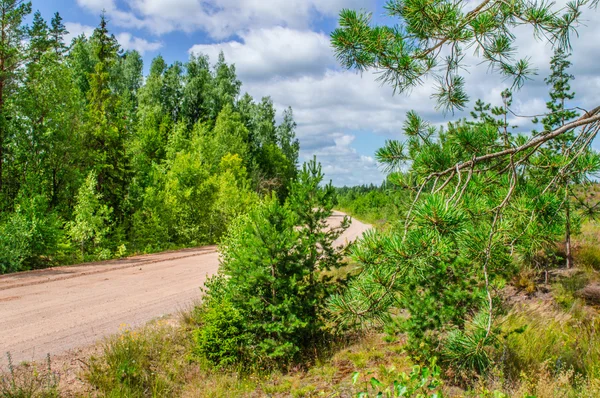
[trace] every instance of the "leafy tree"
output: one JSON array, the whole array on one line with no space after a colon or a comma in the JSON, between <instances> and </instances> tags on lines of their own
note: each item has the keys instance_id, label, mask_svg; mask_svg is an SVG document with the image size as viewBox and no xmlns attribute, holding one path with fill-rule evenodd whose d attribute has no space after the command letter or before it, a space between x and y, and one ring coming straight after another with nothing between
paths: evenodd
<instances>
[{"instance_id":1,"label":"leafy tree","mask_svg":"<svg viewBox=\"0 0 600 398\"><path fill-rule=\"evenodd\" d=\"M82 260L85 256L86 252L91 243L93 252L98 251L103 243L110 230L112 209L102 202L102 195L96 191L97 179L94 172L90 172L84 183L80 188L78 192L74 209L74 219L67 224L68 233L74 243L80 246Z\"/></svg>"},{"instance_id":2,"label":"leafy tree","mask_svg":"<svg viewBox=\"0 0 600 398\"><path fill-rule=\"evenodd\" d=\"M208 56L197 56L192 55L186 65L185 86L183 90L183 97L181 106L183 117L188 124L188 126L192 126L199 121L205 121L216 118L218 113L211 115L211 108L210 100L215 93L212 93L213 85L213 77L210 69Z\"/></svg>"},{"instance_id":3,"label":"leafy tree","mask_svg":"<svg viewBox=\"0 0 600 398\"><path fill-rule=\"evenodd\" d=\"M281 366L300 357L303 350L317 343L325 325L324 300L332 292L335 285L325 273L341 265L341 254L334 246L334 241L347 226L349 221L344 220L339 228L327 228L326 219L331 215L334 190L331 185L321 186L323 177L320 166L314 161L305 165L292 189L289 201L283 205L274 197L268 199L248 214L238 219L222 243L221 274L207 283L206 299L201 311L210 315L203 319L204 324L196 336L199 352L216 365L221 366L234 363L244 366L251 360L259 366Z\"/></svg>"},{"instance_id":4,"label":"leafy tree","mask_svg":"<svg viewBox=\"0 0 600 398\"><path fill-rule=\"evenodd\" d=\"M54 253L58 241L61 235L60 222L56 214L50 211L46 198L40 195L32 195L27 197L23 195L19 197L13 213L5 215L0 220L0 273L20 271L28 267L40 265L39 256L48 256Z\"/></svg>"},{"instance_id":5,"label":"leafy tree","mask_svg":"<svg viewBox=\"0 0 600 398\"><path fill-rule=\"evenodd\" d=\"M10 129L9 122L12 117L9 112L7 104L9 104L13 94L17 87L20 73L20 68L26 57L23 47L24 40L27 32L25 27L22 24L24 18L31 13L31 3L20 0L1 0L0 3L0 194L6 194L4 167L7 156L7 145L10 139Z\"/></svg>"},{"instance_id":6,"label":"leafy tree","mask_svg":"<svg viewBox=\"0 0 600 398\"><path fill-rule=\"evenodd\" d=\"M238 96L240 91L241 83L237 78L235 66L226 64L223 52L220 52L217 62L214 67L214 89L210 109L211 118L216 117L226 105L233 105Z\"/></svg>"},{"instance_id":7,"label":"leafy tree","mask_svg":"<svg viewBox=\"0 0 600 398\"><path fill-rule=\"evenodd\" d=\"M15 147L13 155L17 165L14 170L24 177L19 184L19 189L31 195L44 195L52 208L59 208L65 218L69 218L72 201L80 182L78 177L81 153L81 120L83 112L82 100L73 81L73 76L67 65L58 61L54 53L47 51L28 73L23 84L19 89L14 104L20 116L13 124L17 127L14 137Z\"/></svg>"}]
</instances>

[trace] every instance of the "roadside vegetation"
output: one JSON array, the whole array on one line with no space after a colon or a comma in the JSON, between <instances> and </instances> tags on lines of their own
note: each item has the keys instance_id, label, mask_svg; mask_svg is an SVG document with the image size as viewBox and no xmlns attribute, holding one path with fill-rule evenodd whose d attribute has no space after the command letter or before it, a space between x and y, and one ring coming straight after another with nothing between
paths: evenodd
<instances>
[{"instance_id":1,"label":"roadside vegetation","mask_svg":"<svg viewBox=\"0 0 600 398\"><path fill-rule=\"evenodd\" d=\"M381 186L367 185L352 187L346 187L336 188L336 208L380 229L388 228L391 223L400 218L400 207L405 195L403 191L391 183L385 182Z\"/></svg>"},{"instance_id":2,"label":"roadside vegetation","mask_svg":"<svg viewBox=\"0 0 600 398\"><path fill-rule=\"evenodd\" d=\"M99 232L112 220L134 220L131 229L109 229L106 241L138 231L151 239L190 243L193 239L219 240L221 257L220 272L205 284L203 300L179 322L159 322L107 339L102 354L89 359L84 375L90 394L109 397L202 396L518 397L595 397L600 395L600 263L599 186L592 180L600 171L600 155L590 147L600 128L600 106L578 103L570 85L570 36L584 14L595 11L596 2L584 0L561 7L545 2L487 0L474 8L461 2L389 1L386 10L400 21L398 26L373 26L369 13L342 10L338 29L332 33L332 45L342 67L378 71L382 81L402 93L432 78L438 82L435 94L440 112L471 110L469 115L438 127L414 112L407 113L402 129L405 141L389 141L375 155L388 174L382 187L334 188L323 183L323 173L316 159L295 170L296 149L290 112L281 127L258 122L244 113L244 102L226 90L228 103L206 120L183 118L166 143L164 156L156 160L139 145L145 179L131 180L141 196L131 203L131 219L102 189L108 169L89 170L77 188L75 211L64 227L82 252L102 253L104 239L90 239L81 221L90 213ZM513 102L533 71L527 59L514 59L521 25L532 27L535 36L555 50L545 82L548 87L547 112L522 124L535 129L515 126ZM511 82L495 106L479 100L470 105L463 75L482 63ZM348 248L338 249L332 243L349 224L346 218L338 228L328 228L326 221L336 206L376 226ZM225 193L244 196L222 202L201 214L197 203L207 203L201 187L221 175ZM88 112L98 112L94 85L110 75L101 60L91 74ZM205 68L201 76L226 77L217 87L234 87L233 69L220 61L213 71ZM171 117L173 108L156 119L138 116L147 134L163 131L160 124L143 124ZM263 127L274 134L271 146L240 137L261 137ZM91 42L103 50L103 22ZM272 150L279 153L268 166L258 162ZM465 61L465 52L477 49L475 64ZM224 215L218 212L233 202L240 205ZM275 180L264 170L287 172ZM144 99L153 102L160 95L140 96L140 110ZM141 92L148 90L153 77L172 74L151 75ZM259 114L263 104L248 106Z\"/></svg>"}]
</instances>

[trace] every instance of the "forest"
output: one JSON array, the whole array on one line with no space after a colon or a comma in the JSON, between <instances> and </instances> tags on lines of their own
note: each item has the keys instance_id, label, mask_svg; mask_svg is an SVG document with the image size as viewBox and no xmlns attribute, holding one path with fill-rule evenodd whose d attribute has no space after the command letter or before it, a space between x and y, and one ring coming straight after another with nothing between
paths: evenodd
<instances>
[{"instance_id":1,"label":"forest","mask_svg":"<svg viewBox=\"0 0 600 398\"><path fill-rule=\"evenodd\" d=\"M272 192L284 199L295 175L299 147L291 108L285 111L280 124L276 124L276 112L269 97L256 100L247 94L241 95L241 82L236 78L235 66L227 64L223 56L211 61L205 56L192 56L187 62L168 65L160 55L151 62L149 76L143 76L142 56L136 51L124 51L111 33L105 15L89 39L83 35L65 44L66 29L58 12L48 24L37 11L29 27L23 21L31 12L31 4L23 1L2 1L0 61L0 273L121 256L217 242L233 219L246 211L263 196Z\"/></svg>"},{"instance_id":2,"label":"forest","mask_svg":"<svg viewBox=\"0 0 600 398\"><path fill-rule=\"evenodd\" d=\"M580 102L571 86L572 40L586 15L597 12L597 0L580 0L563 5L543 1L485 0L479 3L445 0L388 0L384 10L396 25L377 25L369 12L343 9L331 38L331 48L341 68L360 72L371 71L400 94L434 81L436 110L448 117L441 125L412 110L404 114L401 139L388 141L374 154L386 177L381 185L333 188L317 159L298 165L299 143L291 108L285 111L278 125L272 101L243 95L234 69L221 55L213 66L207 57L193 55L187 63L168 65L158 56L145 78L139 53L121 51L103 16L93 35L64 43L65 30L58 13L48 25L35 13L31 27L22 22L31 9L27 2L0 0L4 7L0 48L0 206L0 264L5 272L218 242L220 269L201 287L203 298L174 322L159 320L136 330L128 329L104 342L99 353L86 358L81 377L87 385L81 396L132 397L209 396L328 397L600 397L600 222L599 153L592 148L600 127L600 105ZM546 91L545 113L517 119L514 103L536 72L528 58L518 58L520 38L526 34L551 47L550 74L542 77ZM45 371L14 370L0 381L0 396L61 396L49 363ZM479 67L504 78L506 87L494 105L470 97L464 77ZM341 249L334 243L349 225L353 216L374 226L359 239ZM336 228L327 223L335 208L348 214ZM478 63L467 62L466 53L474 54Z\"/></svg>"}]
</instances>

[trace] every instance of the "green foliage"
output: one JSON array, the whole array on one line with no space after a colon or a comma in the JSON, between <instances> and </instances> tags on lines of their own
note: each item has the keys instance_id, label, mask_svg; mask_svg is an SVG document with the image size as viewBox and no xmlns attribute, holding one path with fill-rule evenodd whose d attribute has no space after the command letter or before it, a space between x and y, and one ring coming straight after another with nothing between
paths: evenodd
<instances>
[{"instance_id":1,"label":"green foliage","mask_svg":"<svg viewBox=\"0 0 600 398\"><path fill-rule=\"evenodd\" d=\"M40 264L39 256L53 252L62 234L61 226L56 214L48 213L48 205L44 197L34 196L30 198L22 198L13 213L8 215L6 219L0 221L0 273L20 271L26 269L24 265L36 266Z\"/></svg>"},{"instance_id":2,"label":"green foliage","mask_svg":"<svg viewBox=\"0 0 600 398\"><path fill-rule=\"evenodd\" d=\"M485 312L480 312L467 322L464 329L457 329L450 331L445 339L442 354L442 359L446 362L446 366L455 372L455 379L466 378L461 382L468 384L472 381L468 379L474 374L485 374L492 364L500 343L497 337L499 331L495 329L488 333L488 316Z\"/></svg>"},{"instance_id":3,"label":"green foliage","mask_svg":"<svg viewBox=\"0 0 600 398\"><path fill-rule=\"evenodd\" d=\"M429 367L414 366L409 374L403 372L397 374L397 378L389 386L383 383L374 377L371 377L365 384L365 391L358 393L356 397L363 398L367 398L370 396L396 398L403 397L426 398L439 398L443 397L442 389L441 372L440 368L434 363ZM353 383L356 385L361 377L360 372L355 372L352 377Z\"/></svg>"},{"instance_id":4,"label":"green foliage","mask_svg":"<svg viewBox=\"0 0 600 398\"><path fill-rule=\"evenodd\" d=\"M217 368L226 368L241 363L244 357L243 348L246 346L244 333L245 329L244 324L244 319L236 308L225 299L217 302L212 306L208 306L206 310L201 313L202 322L203 326L194 331L194 340L197 348L195 354L205 358Z\"/></svg>"},{"instance_id":5,"label":"green foliage","mask_svg":"<svg viewBox=\"0 0 600 398\"><path fill-rule=\"evenodd\" d=\"M112 211L107 205L102 202L102 195L96 191L97 180L95 174L91 172L79 190L77 197L77 202L74 209L74 220L68 223L67 227L68 233L74 243L80 246L82 260L85 257L86 251L91 244L93 254L101 250L104 241L110 230L110 218Z\"/></svg>"},{"instance_id":6,"label":"green foliage","mask_svg":"<svg viewBox=\"0 0 600 398\"><path fill-rule=\"evenodd\" d=\"M432 77L438 82L434 95L441 110L463 110L470 98L465 91L464 77L472 65L467 65L464 56L466 51L471 51L494 71L512 80L512 88L520 88L535 72L527 58L515 59L519 35L516 28L521 25L531 25L535 38L547 38L559 48L570 48L570 36L586 8L595 8L596 2L592 0L582 1L558 7L552 3L519 1L509 5L501 1L484 1L474 7L463 2L447 1L430 2L423 0L388 0L385 7L388 15L399 20L392 26L371 24L372 14L365 11L344 10L340 12L339 27L331 34L332 42L338 60L344 67L361 71L372 69L380 73L380 80L391 85L397 92L407 92L414 87L423 85L427 77Z\"/></svg>"},{"instance_id":7,"label":"green foliage","mask_svg":"<svg viewBox=\"0 0 600 398\"><path fill-rule=\"evenodd\" d=\"M304 350L318 343L325 330L324 301L333 291L335 284L324 273L341 265L342 255L332 244L348 225L345 219L340 227L328 228L326 222L332 211L334 190L330 185L320 186L323 177L320 166L314 161L305 165L298 178L291 186L291 193L284 205L275 196L269 198L245 215L238 218L221 244L221 275L206 285L204 302L200 309L201 329L196 332L197 351L216 366L237 365L243 368L252 365L260 367L283 366L300 358Z\"/></svg>"}]
</instances>

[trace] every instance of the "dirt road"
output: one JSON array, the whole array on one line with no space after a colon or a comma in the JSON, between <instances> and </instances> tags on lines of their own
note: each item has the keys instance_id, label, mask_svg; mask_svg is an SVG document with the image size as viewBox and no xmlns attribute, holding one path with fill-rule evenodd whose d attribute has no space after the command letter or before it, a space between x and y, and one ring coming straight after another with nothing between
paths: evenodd
<instances>
[{"instance_id":1,"label":"dirt road","mask_svg":"<svg viewBox=\"0 0 600 398\"><path fill-rule=\"evenodd\" d=\"M0 353L11 352L15 363L42 359L48 353L54 356L78 348L93 344L103 337L117 332L125 325L132 327L139 326L153 319L188 308L200 297L200 289L207 277L218 270L218 254L213 246L77 266L61 267L44 270L9 275L0 277ZM355 239L370 227L354 220L352 225L338 241L338 245ZM337 213L331 218L331 224L339 223L344 215Z\"/></svg>"}]
</instances>

